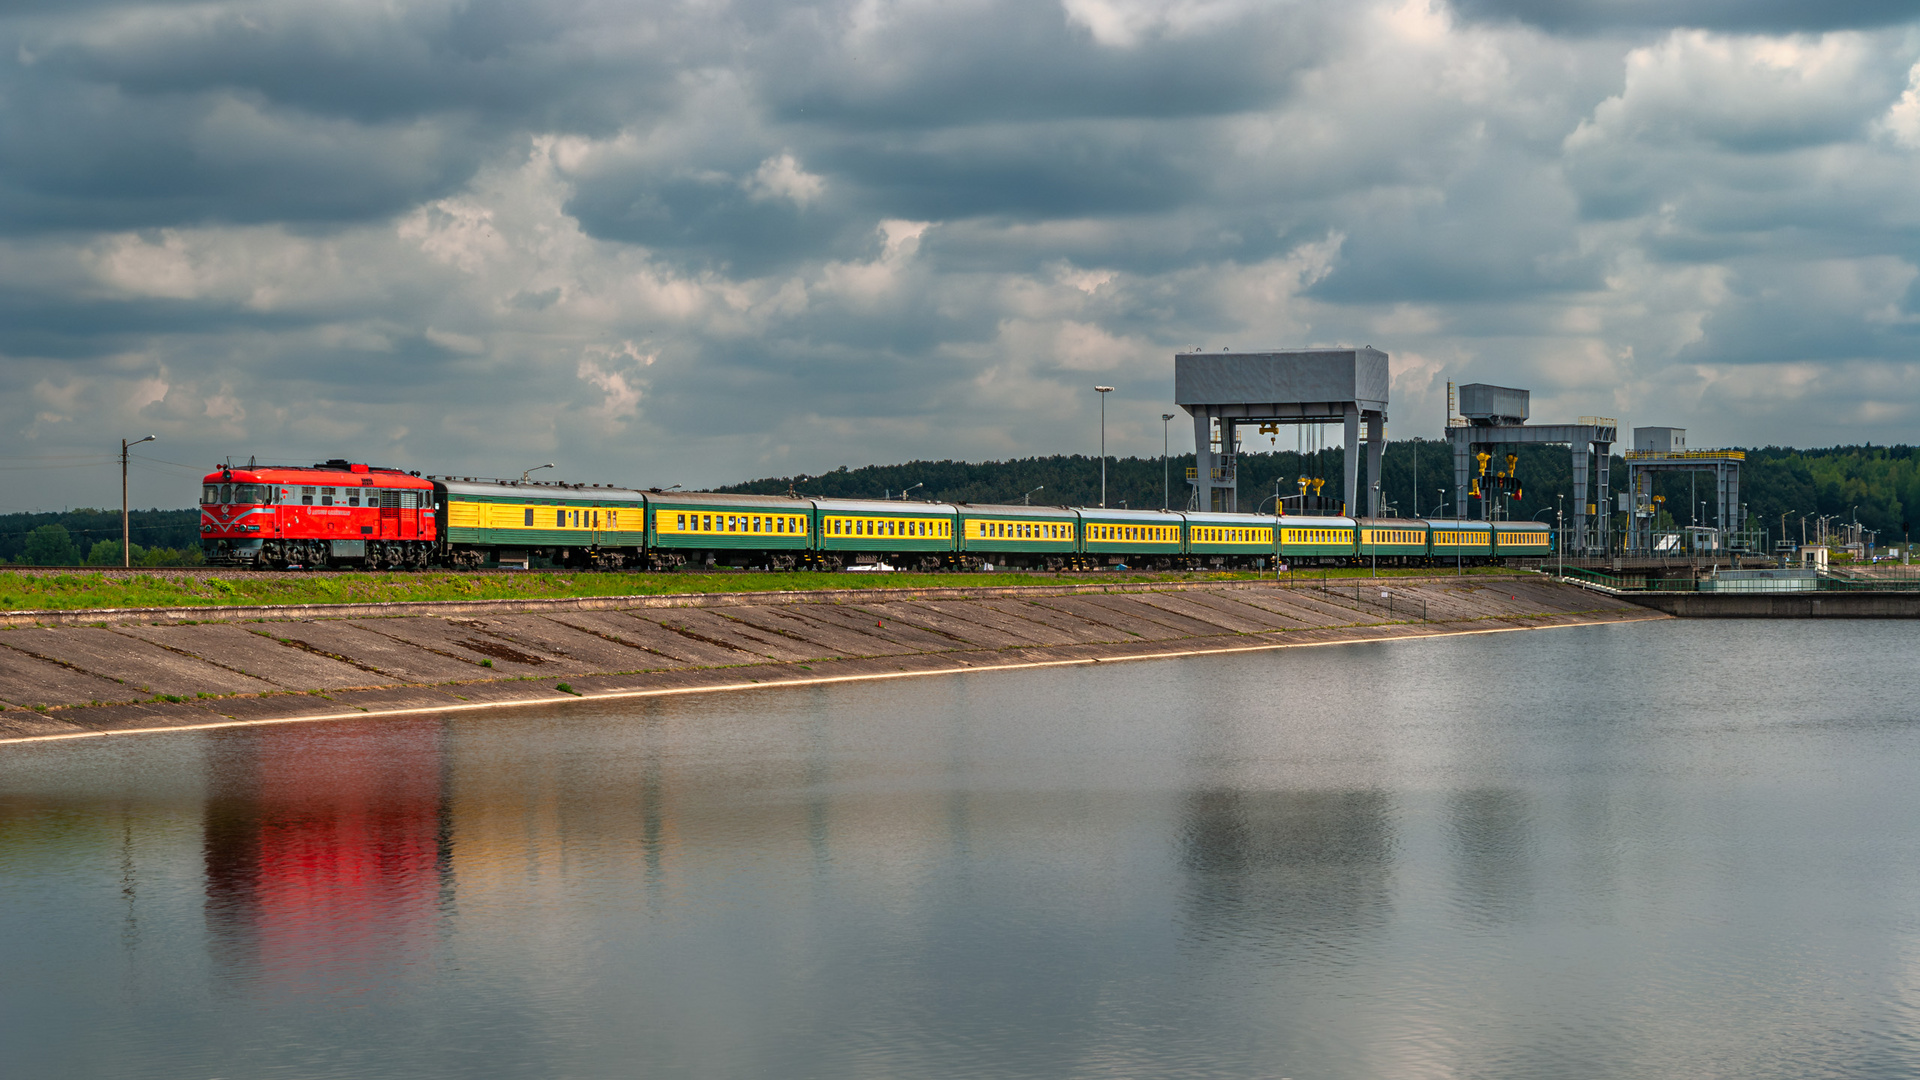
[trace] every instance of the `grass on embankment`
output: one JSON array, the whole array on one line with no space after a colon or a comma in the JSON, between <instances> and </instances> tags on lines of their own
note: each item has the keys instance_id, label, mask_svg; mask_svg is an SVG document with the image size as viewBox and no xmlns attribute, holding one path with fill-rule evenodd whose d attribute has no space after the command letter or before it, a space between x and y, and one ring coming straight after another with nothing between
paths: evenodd
<instances>
[{"instance_id":1,"label":"grass on embankment","mask_svg":"<svg viewBox=\"0 0 1920 1080\"><path fill-rule=\"evenodd\" d=\"M1069 574L1033 573L559 573L347 573L229 576L190 572L146 573L120 571L46 574L0 572L0 611L210 606L496 600L701 593L1044 585L1064 582L1119 583L1250 580L1272 576L1248 572L1143 573L1122 571ZM1367 569L1299 571L1297 582L1371 576ZM1432 575L1436 570L1381 570L1381 576ZM1491 568L1467 573L1506 572Z\"/></svg>"}]
</instances>

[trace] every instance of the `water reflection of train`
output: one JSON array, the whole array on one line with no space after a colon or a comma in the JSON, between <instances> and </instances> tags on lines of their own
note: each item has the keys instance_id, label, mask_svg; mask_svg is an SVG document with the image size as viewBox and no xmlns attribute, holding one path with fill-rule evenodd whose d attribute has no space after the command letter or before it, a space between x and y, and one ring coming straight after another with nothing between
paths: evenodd
<instances>
[{"instance_id":1,"label":"water reflection of train","mask_svg":"<svg viewBox=\"0 0 1920 1080\"><path fill-rule=\"evenodd\" d=\"M289 732L224 734L212 752L213 785L204 810L205 912L216 957L291 990L346 991L388 981L395 968L424 960L435 941L439 907L450 875L439 723L389 723L336 737L321 730L293 738Z\"/></svg>"}]
</instances>

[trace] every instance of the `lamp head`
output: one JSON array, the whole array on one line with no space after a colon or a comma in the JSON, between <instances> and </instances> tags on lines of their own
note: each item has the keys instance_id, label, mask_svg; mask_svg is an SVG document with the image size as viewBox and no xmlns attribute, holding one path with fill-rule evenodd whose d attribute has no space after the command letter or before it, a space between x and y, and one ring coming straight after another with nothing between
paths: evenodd
<instances>
[{"instance_id":1,"label":"lamp head","mask_svg":"<svg viewBox=\"0 0 1920 1080\"><path fill-rule=\"evenodd\" d=\"M1097 385L1093 388L1098 392L1102 394L1112 392L1115 388L1111 386L1101 386Z\"/></svg>"}]
</instances>

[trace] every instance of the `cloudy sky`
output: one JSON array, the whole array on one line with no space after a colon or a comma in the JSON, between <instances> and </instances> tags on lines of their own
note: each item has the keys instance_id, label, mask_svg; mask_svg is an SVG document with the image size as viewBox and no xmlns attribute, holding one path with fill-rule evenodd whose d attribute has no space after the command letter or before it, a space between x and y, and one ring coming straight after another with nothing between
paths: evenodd
<instances>
[{"instance_id":1,"label":"cloudy sky","mask_svg":"<svg viewBox=\"0 0 1920 1080\"><path fill-rule=\"evenodd\" d=\"M0 16L0 511L117 503L116 439L160 435L135 473L136 504L187 505L199 468L224 455L303 461L340 456L464 474L509 474L552 460L572 479L694 485L920 457L994 458L1092 450L1098 439L1095 382L1114 384L1108 440L1115 453L1158 453L1175 349L1372 344L1393 356L1393 437L1438 432L1448 379L1531 387L1538 420L1597 414L1690 428L1694 445L1914 441L1920 399L1920 2L1756 0L1172 0L13 0Z\"/></svg>"}]
</instances>

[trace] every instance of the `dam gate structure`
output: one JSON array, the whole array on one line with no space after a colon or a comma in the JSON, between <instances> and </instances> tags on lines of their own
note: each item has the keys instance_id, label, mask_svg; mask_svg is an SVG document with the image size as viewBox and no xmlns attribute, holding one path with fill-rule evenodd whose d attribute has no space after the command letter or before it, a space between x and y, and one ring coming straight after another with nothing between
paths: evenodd
<instances>
[{"instance_id":1,"label":"dam gate structure","mask_svg":"<svg viewBox=\"0 0 1920 1080\"><path fill-rule=\"evenodd\" d=\"M1367 448L1366 516L1379 516L1381 458L1385 447L1390 363L1386 353L1367 346L1357 348L1175 354L1175 400L1194 420L1196 463L1190 475L1196 510L1237 513L1237 427L1244 424L1342 424L1344 431L1344 513L1359 513L1359 447L1364 437Z\"/></svg>"},{"instance_id":2,"label":"dam gate structure","mask_svg":"<svg viewBox=\"0 0 1920 1080\"><path fill-rule=\"evenodd\" d=\"M1456 515L1467 513L1472 497L1480 498L1479 519L1493 520L1504 514L1498 499L1505 491L1493 489L1484 473L1500 448L1511 445L1568 444L1571 450L1573 501L1564 547L1570 554L1605 554L1609 549L1611 516L1607 512L1611 447L1618 437L1617 421L1602 417L1581 417L1576 424L1529 425L1530 391L1478 383L1459 386L1459 420L1449 417L1448 435L1454 458ZM1591 464L1595 483L1588 483Z\"/></svg>"}]
</instances>

